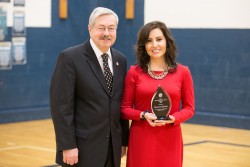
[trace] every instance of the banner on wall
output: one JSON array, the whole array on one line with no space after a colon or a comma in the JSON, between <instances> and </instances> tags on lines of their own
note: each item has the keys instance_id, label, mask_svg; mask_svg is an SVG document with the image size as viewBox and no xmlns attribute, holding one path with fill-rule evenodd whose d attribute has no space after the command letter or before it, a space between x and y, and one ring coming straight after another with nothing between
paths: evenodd
<instances>
[{"instance_id":1,"label":"banner on wall","mask_svg":"<svg viewBox=\"0 0 250 167\"><path fill-rule=\"evenodd\" d=\"M16 65L21 65L26 64L27 61L26 56L26 38L24 37L13 37L12 40L12 48L13 64Z\"/></svg>"},{"instance_id":2,"label":"banner on wall","mask_svg":"<svg viewBox=\"0 0 250 167\"><path fill-rule=\"evenodd\" d=\"M15 13L14 11L13 20L12 35L12 36L16 37L25 36L26 32L25 23L25 13L21 11L16 11Z\"/></svg>"},{"instance_id":3,"label":"banner on wall","mask_svg":"<svg viewBox=\"0 0 250 167\"><path fill-rule=\"evenodd\" d=\"M12 64L11 49L11 42L0 42L0 70L12 69L10 68L12 68Z\"/></svg>"},{"instance_id":4,"label":"banner on wall","mask_svg":"<svg viewBox=\"0 0 250 167\"><path fill-rule=\"evenodd\" d=\"M6 14L8 13L1 8L0 9L0 40L4 40L4 39L7 34L7 15Z\"/></svg>"}]
</instances>

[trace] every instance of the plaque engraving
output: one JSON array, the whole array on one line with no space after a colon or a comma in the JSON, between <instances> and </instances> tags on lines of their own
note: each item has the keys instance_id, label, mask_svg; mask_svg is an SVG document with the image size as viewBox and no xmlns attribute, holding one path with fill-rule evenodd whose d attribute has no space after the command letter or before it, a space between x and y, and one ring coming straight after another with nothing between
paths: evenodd
<instances>
[{"instance_id":1,"label":"plaque engraving","mask_svg":"<svg viewBox=\"0 0 250 167\"><path fill-rule=\"evenodd\" d=\"M170 118L168 117L171 107L171 100L169 95L165 92L163 88L159 85L159 86L153 96L151 100L151 108L152 112L156 115L158 121L159 120L167 120Z\"/></svg>"}]
</instances>

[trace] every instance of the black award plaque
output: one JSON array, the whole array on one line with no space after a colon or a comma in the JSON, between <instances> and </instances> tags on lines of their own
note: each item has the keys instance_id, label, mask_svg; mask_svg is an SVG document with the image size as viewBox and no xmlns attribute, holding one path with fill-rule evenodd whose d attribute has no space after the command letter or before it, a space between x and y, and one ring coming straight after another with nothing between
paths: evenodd
<instances>
[{"instance_id":1,"label":"black award plaque","mask_svg":"<svg viewBox=\"0 0 250 167\"><path fill-rule=\"evenodd\" d=\"M171 100L168 94L162 89L160 85L159 86L153 96L151 100L151 107L152 111L156 116L158 121L159 120L167 120L170 118L168 117L171 107Z\"/></svg>"}]
</instances>

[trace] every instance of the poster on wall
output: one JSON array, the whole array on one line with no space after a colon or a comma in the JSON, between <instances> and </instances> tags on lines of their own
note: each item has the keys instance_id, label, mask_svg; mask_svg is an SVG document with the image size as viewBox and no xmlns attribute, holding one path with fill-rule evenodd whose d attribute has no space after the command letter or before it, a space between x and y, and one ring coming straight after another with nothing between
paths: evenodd
<instances>
[{"instance_id":1,"label":"poster on wall","mask_svg":"<svg viewBox=\"0 0 250 167\"><path fill-rule=\"evenodd\" d=\"M25 0L14 0L14 6L25 6Z\"/></svg>"},{"instance_id":2,"label":"poster on wall","mask_svg":"<svg viewBox=\"0 0 250 167\"><path fill-rule=\"evenodd\" d=\"M17 12L18 11L14 12L13 19L12 35L13 36L15 37L20 36L18 37L22 36L25 36L26 32L25 21L25 16L24 12L19 11Z\"/></svg>"},{"instance_id":3,"label":"poster on wall","mask_svg":"<svg viewBox=\"0 0 250 167\"><path fill-rule=\"evenodd\" d=\"M4 11L1 7L0 10L0 40L4 40L4 39L7 34L7 15L6 11Z\"/></svg>"},{"instance_id":4,"label":"poster on wall","mask_svg":"<svg viewBox=\"0 0 250 167\"><path fill-rule=\"evenodd\" d=\"M16 65L21 65L26 64L27 61L26 56L26 38L24 37L13 37L12 40L12 48L13 64Z\"/></svg>"},{"instance_id":5,"label":"poster on wall","mask_svg":"<svg viewBox=\"0 0 250 167\"><path fill-rule=\"evenodd\" d=\"M11 42L0 42L0 70L7 70L12 68L12 64L11 49Z\"/></svg>"}]
</instances>

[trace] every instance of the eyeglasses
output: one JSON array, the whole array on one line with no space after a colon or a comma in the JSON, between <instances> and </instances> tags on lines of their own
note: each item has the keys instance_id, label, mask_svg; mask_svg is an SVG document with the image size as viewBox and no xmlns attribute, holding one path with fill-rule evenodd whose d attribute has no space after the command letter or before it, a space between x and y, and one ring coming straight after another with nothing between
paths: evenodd
<instances>
[{"instance_id":1,"label":"eyeglasses","mask_svg":"<svg viewBox=\"0 0 250 167\"><path fill-rule=\"evenodd\" d=\"M95 29L96 29L100 32L106 32L104 31L108 30L108 32L115 32L117 28L118 27L95 27Z\"/></svg>"}]
</instances>

